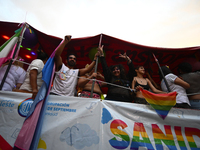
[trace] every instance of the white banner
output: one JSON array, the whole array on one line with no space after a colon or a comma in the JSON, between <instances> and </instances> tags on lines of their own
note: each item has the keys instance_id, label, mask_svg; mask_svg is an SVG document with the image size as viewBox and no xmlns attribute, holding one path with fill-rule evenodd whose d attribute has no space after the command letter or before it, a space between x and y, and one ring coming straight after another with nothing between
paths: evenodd
<instances>
[{"instance_id":1,"label":"white banner","mask_svg":"<svg viewBox=\"0 0 200 150\"><path fill-rule=\"evenodd\" d=\"M65 149L72 150L108 150L125 149L129 150L146 149L155 149L160 150L165 149L184 150L188 149L195 150L200 149L200 111L197 110L172 108L167 117L163 120L155 111L151 106L147 105L102 100L102 101L96 99L73 97L67 97L50 95L49 98L41 136L38 149L56 150L55 149L61 150ZM31 94L8 92L4 92L0 91L0 113L1 117L0 122L0 134L1 138L8 142L9 145L13 146L17 136L25 118L23 116L30 108L30 103L21 103L22 101L31 97ZM2 146L0 141L0 148ZM20 109L18 110L18 104Z\"/></svg>"}]
</instances>

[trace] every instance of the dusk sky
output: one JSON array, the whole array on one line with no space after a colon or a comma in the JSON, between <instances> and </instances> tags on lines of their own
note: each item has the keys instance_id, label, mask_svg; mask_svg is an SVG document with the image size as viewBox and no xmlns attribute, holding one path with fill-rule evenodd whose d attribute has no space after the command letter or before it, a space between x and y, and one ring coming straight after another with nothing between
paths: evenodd
<instances>
[{"instance_id":1,"label":"dusk sky","mask_svg":"<svg viewBox=\"0 0 200 150\"><path fill-rule=\"evenodd\" d=\"M172 48L187 47L200 46L200 0L0 0L0 21L16 22L20 23L25 22L29 23L30 25L44 33L62 38L69 33L74 38L92 36L102 33L131 42L143 45L159 47L168 47Z\"/></svg>"}]
</instances>

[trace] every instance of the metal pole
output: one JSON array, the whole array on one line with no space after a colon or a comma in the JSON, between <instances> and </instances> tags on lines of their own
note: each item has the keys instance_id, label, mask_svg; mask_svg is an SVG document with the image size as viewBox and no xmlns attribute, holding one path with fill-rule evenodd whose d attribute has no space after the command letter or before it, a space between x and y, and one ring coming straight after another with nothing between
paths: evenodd
<instances>
[{"instance_id":1,"label":"metal pole","mask_svg":"<svg viewBox=\"0 0 200 150\"><path fill-rule=\"evenodd\" d=\"M158 61L154 54L152 53L153 56L158 66L161 73L163 79L167 88L168 92L172 92L171 91L169 87L168 82L167 82L162 70Z\"/></svg>"},{"instance_id":2,"label":"metal pole","mask_svg":"<svg viewBox=\"0 0 200 150\"><path fill-rule=\"evenodd\" d=\"M22 28L22 30L20 36L18 37L18 41L13 54L12 58L9 63L6 71L3 78L1 83L0 86L0 90L2 90L4 84L10 69L13 62L13 58L14 59L17 52L21 43L23 36L23 32L26 25L26 23L25 23Z\"/></svg>"},{"instance_id":3,"label":"metal pole","mask_svg":"<svg viewBox=\"0 0 200 150\"><path fill-rule=\"evenodd\" d=\"M93 96L93 94L95 81L93 79L92 85L90 97L91 99ZM97 73L98 61L98 56L96 62L95 67L95 71L93 72ZM100 47L101 45L102 37L102 33L100 36L99 45Z\"/></svg>"}]
</instances>

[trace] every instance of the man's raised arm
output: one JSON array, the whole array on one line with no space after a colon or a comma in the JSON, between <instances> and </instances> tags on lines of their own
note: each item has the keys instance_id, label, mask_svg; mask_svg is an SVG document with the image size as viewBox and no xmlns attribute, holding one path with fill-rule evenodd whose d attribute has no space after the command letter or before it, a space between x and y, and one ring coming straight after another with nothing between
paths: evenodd
<instances>
[{"instance_id":1,"label":"man's raised arm","mask_svg":"<svg viewBox=\"0 0 200 150\"><path fill-rule=\"evenodd\" d=\"M67 43L71 40L71 36L69 35L65 36L65 37L61 43L58 47L55 53L54 62L55 62L56 70L57 71L61 69L63 61L62 63L62 60L61 55Z\"/></svg>"}]
</instances>

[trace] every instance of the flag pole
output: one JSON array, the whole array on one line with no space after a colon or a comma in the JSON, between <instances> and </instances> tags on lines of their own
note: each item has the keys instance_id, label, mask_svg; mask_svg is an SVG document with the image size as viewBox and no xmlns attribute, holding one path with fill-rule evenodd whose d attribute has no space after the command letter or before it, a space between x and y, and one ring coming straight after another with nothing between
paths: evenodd
<instances>
[{"instance_id":1,"label":"flag pole","mask_svg":"<svg viewBox=\"0 0 200 150\"><path fill-rule=\"evenodd\" d=\"M1 83L0 86L0 90L2 90L4 84L10 69L13 62L13 58L14 59L17 52L18 51L22 41L25 27L26 27L26 23L25 22L22 26L22 29L19 37L18 38L17 44L14 50L14 52L12 58L9 63L3 78Z\"/></svg>"},{"instance_id":2,"label":"flag pole","mask_svg":"<svg viewBox=\"0 0 200 150\"><path fill-rule=\"evenodd\" d=\"M171 91L169 87L168 82L167 82L162 70L159 63L157 58L155 56L153 52L152 54L158 66L161 73L163 79L167 88L168 92L172 92Z\"/></svg>"},{"instance_id":3,"label":"flag pole","mask_svg":"<svg viewBox=\"0 0 200 150\"><path fill-rule=\"evenodd\" d=\"M95 81L93 79L92 85L90 97L91 99L93 96L93 94ZM93 72L97 73L98 62L98 58L97 56L95 67L95 71ZM99 43L99 48L101 45L102 39L102 35L101 33Z\"/></svg>"}]
</instances>

